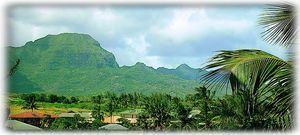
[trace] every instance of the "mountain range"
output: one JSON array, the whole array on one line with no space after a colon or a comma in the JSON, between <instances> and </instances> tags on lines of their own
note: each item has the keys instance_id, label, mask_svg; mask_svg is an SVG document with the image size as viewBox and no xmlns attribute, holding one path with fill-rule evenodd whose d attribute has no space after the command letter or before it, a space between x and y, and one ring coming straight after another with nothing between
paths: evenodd
<instances>
[{"instance_id":1,"label":"mountain range","mask_svg":"<svg viewBox=\"0 0 300 135\"><path fill-rule=\"evenodd\" d=\"M139 62L132 66L119 66L113 54L101 47L100 43L87 34L69 33L62 33L57 35L48 35L37 40L28 42L23 47L8 47L8 64L11 68L17 59L21 60L17 70L14 75L9 78L9 83L8 88L10 93L50 93L62 95L67 95L78 96L82 95L86 96L93 95L108 91L118 93L126 93L139 92L145 94L149 94L159 92L168 93L172 95L182 96L194 92L194 88L200 86L199 81L201 74L208 72L201 69L194 69L185 64L180 65L175 69L171 69L160 67L156 69Z\"/></svg>"}]
</instances>

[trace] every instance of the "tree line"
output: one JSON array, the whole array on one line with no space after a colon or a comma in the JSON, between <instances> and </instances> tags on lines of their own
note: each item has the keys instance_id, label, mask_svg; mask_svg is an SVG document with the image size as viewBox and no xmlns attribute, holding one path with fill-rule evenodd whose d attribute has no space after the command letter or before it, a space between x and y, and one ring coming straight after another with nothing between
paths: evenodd
<instances>
[{"instance_id":1,"label":"tree line","mask_svg":"<svg viewBox=\"0 0 300 135\"><path fill-rule=\"evenodd\" d=\"M51 94L49 95L41 93L42 94L35 94L32 93L28 94L22 94L18 96L18 97L22 99L26 102L33 102L33 100L36 102L42 102L57 103L74 104L75 104L79 102L79 98L71 96L72 97L58 96L60 95Z\"/></svg>"},{"instance_id":2,"label":"tree line","mask_svg":"<svg viewBox=\"0 0 300 135\"><path fill-rule=\"evenodd\" d=\"M164 131L169 131L186 130L190 131L213 130L283 130L290 129L292 126L291 122L286 118L282 121L278 121L278 118L274 117L265 117L264 113L255 114L255 118L248 120L248 108L245 108L244 101L241 97L233 95L226 95L222 97L215 97L215 91L210 90L202 86L195 88L195 93L182 98L163 93L155 93L147 96L147 95L140 96L137 100L140 104L140 105L124 107L128 109L133 109L140 108L142 111L138 114L137 123L130 123L130 121L125 118L118 119L121 125L130 129L131 130L141 130ZM92 110L92 117L96 119L91 123L77 115L72 118L59 118L47 124L49 130L58 130L62 129L73 130L101 130L98 128L104 125L103 120L104 116L112 116L121 106L115 105L118 103L116 99L125 96L117 96L116 94L112 94L108 97L99 95L91 97L91 102L93 102L94 107ZM268 110L263 110L266 114ZM129 100L125 98L122 100Z\"/></svg>"}]
</instances>

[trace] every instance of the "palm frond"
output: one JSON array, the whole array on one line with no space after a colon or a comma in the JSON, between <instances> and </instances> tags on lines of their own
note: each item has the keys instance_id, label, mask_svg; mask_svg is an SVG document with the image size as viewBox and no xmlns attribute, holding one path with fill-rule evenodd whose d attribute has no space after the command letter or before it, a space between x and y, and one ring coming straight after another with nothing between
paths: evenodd
<instances>
[{"instance_id":1,"label":"palm frond","mask_svg":"<svg viewBox=\"0 0 300 135\"><path fill-rule=\"evenodd\" d=\"M211 89L217 89L213 87L217 87L219 89L223 89L229 85L232 87L233 93L236 92L233 90L240 89L245 89L240 87L246 85L242 83L247 83L250 76L250 74L244 74L247 73L253 73L250 71L258 71L258 69L253 69L252 65L256 65L256 68L260 68L258 66L263 64L265 62L262 60L272 61L272 60L285 63L284 61L283 61L279 58L275 56L259 50L251 50L245 49L241 50L229 51L222 50L210 60L209 59L208 65L203 68L211 71L206 74L203 75L201 81L204 82L203 84Z\"/></svg>"},{"instance_id":2,"label":"palm frond","mask_svg":"<svg viewBox=\"0 0 300 135\"><path fill-rule=\"evenodd\" d=\"M288 47L292 45L294 43L297 31L296 29L295 22L295 18L294 7L288 4L279 4L277 5L271 5L264 9L264 12L260 15L259 22L259 23L265 30L266 31L262 32L262 36L265 40L266 41L271 44L279 44L283 46Z\"/></svg>"},{"instance_id":3,"label":"palm frond","mask_svg":"<svg viewBox=\"0 0 300 135\"><path fill-rule=\"evenodd\" d=\"M242 95L244 101L246 110L250 110L250 114L258 111L258 105L265 104L272 107L271 113L273 113L279 116L284 114L288 110L292 108L293 99L292 92L292 72L291 74L292 69L291 65L285 61L275 56L260 50L236 50L234 51L222 51L211 59L205 69L212 70L208 73L204 75L202 79L206 84L206 86L210 86L212 90L213 89L225 89L221 86L231 85L232 93Z\"/></svg>"}]
</instances>

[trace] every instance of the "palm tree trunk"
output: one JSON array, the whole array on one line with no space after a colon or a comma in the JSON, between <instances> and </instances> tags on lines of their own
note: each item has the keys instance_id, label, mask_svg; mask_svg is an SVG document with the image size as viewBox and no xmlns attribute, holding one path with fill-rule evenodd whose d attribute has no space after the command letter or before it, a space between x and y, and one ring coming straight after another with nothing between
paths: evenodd
<instances>
[{"instance_id":1,"label":"palm tree trunk","mask_svg":"<svg viewBox=\"0 0 300 135\"><path fill-rule=\"evenodd\" d=\"M112 110L110 113L110 123L112 123L112 116L113 118L112 114Z\"/></svg>"},{"instance_id":2,"label":"palm tree trunk","mask_svg":"<svg viewBox=\"0 0 300 135\"><path fill-rule=\"evenodd\" d=\"M110 123L112 123L112 114L110 117Z\"/></svg>"}]
</instances>

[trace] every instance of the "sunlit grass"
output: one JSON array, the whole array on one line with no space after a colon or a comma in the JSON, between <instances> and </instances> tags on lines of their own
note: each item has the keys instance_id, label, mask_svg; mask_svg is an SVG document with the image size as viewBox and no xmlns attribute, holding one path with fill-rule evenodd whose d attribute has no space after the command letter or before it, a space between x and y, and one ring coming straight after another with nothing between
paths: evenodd
<instances>
[{"instance_id":1,"label":"sunlit grass","mask_svg":"<svg viewBox=\"0 0 300 135\"><path fill-rule=\"evenodd\" d=\"M70 110L81 112L90 112L92 108L92 105L93 104L84 102L85 103L70 104L56 103L52 103L38 102L38 110L34 110L36 112L44 113L49 114L58 114L69 111ZM8 103L10 110L10 114L16 114L24 112L33 111L29 109L22 109L22 106L23 100L18 98L9 98L9 103Z\"/></svg>"},{"instance_id":2,"label":"sunlit grass","mask_svg":"<svg viewBox=\"0 0 300 135\"><path fill-rule=\"evenodd\" d=\"M56 107L41 107L37 110L34 110L34 112L38 112L48 114L58 114L66 112L70 110L81 112L89 112L92 110L77 108L70 108L58 107L60 108ZM8 106L10 107L10 114L17 114L19 113L31 111L30 109L22 109L22 106L16 105L12 105Z\"/></svg>"}]
</instances>

